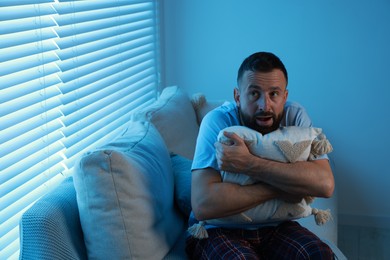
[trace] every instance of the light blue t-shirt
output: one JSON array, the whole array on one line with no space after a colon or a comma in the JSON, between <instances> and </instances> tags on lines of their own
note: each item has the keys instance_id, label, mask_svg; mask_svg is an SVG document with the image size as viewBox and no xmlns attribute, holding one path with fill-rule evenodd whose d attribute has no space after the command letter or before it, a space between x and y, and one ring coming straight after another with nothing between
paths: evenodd
<instances>
[{"instance_id":1,"label":"light blue t-shirt","mask_svg":"<svg viewBox=\"0 0 390 260\"><path fill-rule=\"evenodd\" d=\"M217 162L214 144L217 140L217 136L221 130L229 126L240 125L238 109L235 103L225 102L222 106L218 107L211 111L203 118L199 132L192 166L192 170L209 168L210 167L220 171ZM283 117L279 126L293 126L312 127L312 123L305 109L300 104L293 102L286 102L284 109ZM193 214L190 215L190 223L198 222L194 218ZM315 158L318 159L324 159L328 158L326 155ZM205 226L209 228L213 226ZM242 226L236 226L238 227L243 228Z\"/></svg>"}]
</instances>

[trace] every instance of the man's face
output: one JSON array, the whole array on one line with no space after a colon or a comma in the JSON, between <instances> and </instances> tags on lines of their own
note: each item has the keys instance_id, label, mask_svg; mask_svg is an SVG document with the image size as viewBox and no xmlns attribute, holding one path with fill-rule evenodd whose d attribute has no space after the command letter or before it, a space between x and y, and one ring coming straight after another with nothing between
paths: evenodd
<instances>
[{"instance_id":1,"label":"man's face","mask_svg":"<svg viewBox=\"0 0 390 260\"><path fill-rule=\"evenodd\" d=\"M243 125L258 131L264 135L277 129L278 128L283 115L284 106L287 99L288 93L286 89L286 80L282 71L278 69L275 69L270 72L265 73L259 72L245 71L237 89L235 89L234 94L235 100L238 107L241 119Z\"/></svg>"}]
</instances>

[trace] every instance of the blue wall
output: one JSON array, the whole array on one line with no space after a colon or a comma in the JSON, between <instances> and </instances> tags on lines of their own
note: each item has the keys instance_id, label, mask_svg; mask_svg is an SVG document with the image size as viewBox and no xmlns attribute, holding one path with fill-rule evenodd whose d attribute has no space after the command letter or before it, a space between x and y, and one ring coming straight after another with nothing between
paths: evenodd
<instances>
[{"instance_id":1,"label":"blue wall","mask_svg":"<svg viewBox=\"0 0 390 260\"><path fill-rule=\"evenodd\" d=\"M365 1L344 0L312 1L308 0L294 1L273 1L251 0L240 1L226 0L167 0L163 3L164 13L163 24L165 43L163 66L166 85L179 85L189 93L203 92L211 99L232 99L237 69L243 58L256 51L264 50L276 53L284 62L289 72L289 99L297 101L306 107L316 126L322 127L334 146L334 151L331 155L339 198L339 221L350 224L382 226L390 226L390 203L386 202L390 194L390 171L387 162L389 155L390 142L387 136L389 119L387 114L390 95L390 1L383 0Z\"/></svg>"}]
</instances>

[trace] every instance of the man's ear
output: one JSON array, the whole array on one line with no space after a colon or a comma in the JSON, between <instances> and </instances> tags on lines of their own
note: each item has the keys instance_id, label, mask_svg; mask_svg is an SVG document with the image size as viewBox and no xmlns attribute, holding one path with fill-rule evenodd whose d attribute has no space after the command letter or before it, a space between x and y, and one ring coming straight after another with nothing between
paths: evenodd
<instances>
[{"instance_id":1,"label":"man's ear","mask_svg":"<svg viewBox=\"0 0 390 260\"><path fill-rule=\"evenodd\" d=\"M237 107L240 107L240 95L239 90L238 88L234 88L234 99L236 103Z\"/></svg>"},{"instance_id":2,"label":"man's ear","mask_svg":"<svg viewBox=\"0 0 390 260\"><path fill-rule=\"evenodd\" d=\"M288 97L288 93L289 93L287 89L285 91L285 103L287 101Z\"/></svg>"}]
</instances>

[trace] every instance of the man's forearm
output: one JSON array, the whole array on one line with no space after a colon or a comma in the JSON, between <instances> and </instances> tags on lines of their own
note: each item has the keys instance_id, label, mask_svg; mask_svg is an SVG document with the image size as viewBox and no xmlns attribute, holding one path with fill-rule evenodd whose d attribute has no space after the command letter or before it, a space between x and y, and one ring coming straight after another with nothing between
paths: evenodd
<instances>
[{"instance_id":1,"label":"man's forearm","mask_svg":"<svg viewBox=\"0 0 390 260\"><path fill-rule=\"evenodd\" d=\"M219 173L212 169L204 169L200 170L192 171L192 187L191 200L192 208L196 218L199 220L203 220L223 217L243 212L244 211L264 202L282 196L281 192L274 188L264 183L260 183L244 186L232 183L225 182L221 182L221 178Z\"/></svg>"},{"instance_id":2,"label":"man's forearm","mask_svg":"<svg viewBox=\"0 0 390 260\"><path fill-rule=\"evenodd\" d=\"M332 172L328 160L324 159L325 160L308 161L292 163L285 163L268 160L253 156L249 164L246 173L248 175L256 180L263 182L289 193L304 196L329 197L332 195L334 188L334 181Z\"/></svg>"}]
</instances>

